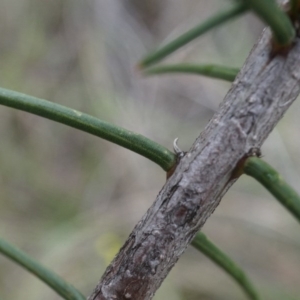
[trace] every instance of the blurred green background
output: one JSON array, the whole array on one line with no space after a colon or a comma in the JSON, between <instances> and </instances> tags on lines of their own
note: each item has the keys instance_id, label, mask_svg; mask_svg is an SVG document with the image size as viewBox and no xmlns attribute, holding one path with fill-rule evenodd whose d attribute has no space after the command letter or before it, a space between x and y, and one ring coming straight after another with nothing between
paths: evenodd
<instances>
[{"instance_id":1,"label":"blurred green background","mask_svg":"<svg viewBox=\"0 0 300 300\"><path fill-rule=\"evenodd\" d=\"M136 64L144 55L231 4L229 0L164 0L98 0L94 1L64 0L45 1L29 0L0 0L0 76L1 86L68 106L142 134L170 148L174 139L178 136L180 148L187 150L209 120L230 87L226 82L196 76L168 75L145 78L137 71ZM0 107L0 233L2 237L25 251L72 283L86 295L90 294L107 266L134 226L152 203L165 181L165 173L151 162L125 149L63 125L5 107ZM266 299L300 299L300 233L298 224L266 191L250 178L242 177L227 194L216 211L202 229L205 233L247 271ZM225 274L201 254L190 247L175 267L156 295L154 299L193 300L224 300L246 299L239 287ZM169 62L217 63L235 67L242 65L264 25L253 16L248 14L207 34L170 57ZM298 100L292 107L268 139L263 148L264 158L280 171L290 184L300 192L299 125L300 104ZM0 300L11 299L51 300L59 298L54 292L34 277L0 255Z\"/></svg>"}]
</instances>

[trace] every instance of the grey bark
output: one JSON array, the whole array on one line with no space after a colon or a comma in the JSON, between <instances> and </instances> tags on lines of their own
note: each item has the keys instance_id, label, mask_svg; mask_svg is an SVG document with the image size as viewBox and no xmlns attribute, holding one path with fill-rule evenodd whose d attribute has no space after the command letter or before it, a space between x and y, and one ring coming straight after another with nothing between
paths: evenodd
<instances>
[{"instance_id":1,"label":"grey bark","mask_svg":"<svg viewBox=\"0 0 300 300\"><path fill-rule=\"evenodd\" d=\"M266 29L253 49L239 74L221 105L218 113L216 113L185 156L180 161L173 175L169 178L152 205L142 219L136 226L123 247L108 268L89 300L104 300L123 299L146 300L151 299L162 282L198 231L218 205L222 197L235 180L233 173L236 167L249 153L253 148L260 147L271 131L300 92L300 41L297 37L294 44L285 54L272 55L271 36L270 30Z\"/></svg>"}]
</instances>

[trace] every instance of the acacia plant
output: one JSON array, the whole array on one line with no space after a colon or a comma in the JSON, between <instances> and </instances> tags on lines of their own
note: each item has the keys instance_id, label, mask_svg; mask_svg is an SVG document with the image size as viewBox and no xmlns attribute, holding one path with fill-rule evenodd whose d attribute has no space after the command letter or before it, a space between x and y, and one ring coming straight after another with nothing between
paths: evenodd
<instances>
[{"instance_id":1,"label":"acacia plant","mask_svg":"<svg viewBox=\"0 0 300 300\"><path fill-rule=\"evenodd\" d=\"M154 75L177 72L198 74L233 81L232 86L216 113L187 152L181 151L177 144L177 138L174 142L174 152L141 135L116 126L86 114L58 104L2 88L0 90L0 104L31 113L78 129L105 139L146 157L161 167L166 173L166 182L153 204L132 232L118 254L108 267L97 286L88 299L93 300L131 299L138 300L151 299L171 269L190 243L225 270L241 287L249 299L257 300L262 298L244 271L216 246L199 230L218 205L224 194L243 173L252 176L274 195L291 213L300 222L300 198L272 167L261 159L260 147L264 141L300 92L300 71L297 67L300 63L300 43L298 34L300 0L289 0L284 7L279 7L275 0L245 0L235 2L229 9L216 15L145 57L138 65L139 71L148 75ZM240 71L234 68L210 64L206 65L182 64L153 66L163 59L199 36L231 19L239 16L250 10L257 14L269 27L264 30ZM62 298L70 300L81 300L86 298L77 289L4 240L0 240L0 252L5 255L38 277L56 291Z\"/></svg>"}]
</instances>

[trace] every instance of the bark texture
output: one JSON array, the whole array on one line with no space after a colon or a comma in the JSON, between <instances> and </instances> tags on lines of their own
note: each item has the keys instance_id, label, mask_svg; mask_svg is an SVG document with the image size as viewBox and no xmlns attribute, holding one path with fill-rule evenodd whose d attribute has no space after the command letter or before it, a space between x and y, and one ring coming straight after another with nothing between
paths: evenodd
<instances>
[{"instance_id":1,"label":"bark texture","mask_svg":"<svg viewBox=\"0 0 300 300\"><path fill-rule=\"evenodd\" d=\"M136 226L123 247L108 268L89 300L108 300L123 299L146 300L151 299L162 282L195 235L218 205L222 197L235 180L233 173L237 166L248 154L253 148L260 147L271 131L300 92L300 39L296 39L294 45L284 54L273 55L271 45L271 32L266 29L250 54L246 62L220 107L220 108L194 143L191 149L180 161L174 173L168 180L158 195L156 200L141 220Z\"/></svg>"}]
</instances>

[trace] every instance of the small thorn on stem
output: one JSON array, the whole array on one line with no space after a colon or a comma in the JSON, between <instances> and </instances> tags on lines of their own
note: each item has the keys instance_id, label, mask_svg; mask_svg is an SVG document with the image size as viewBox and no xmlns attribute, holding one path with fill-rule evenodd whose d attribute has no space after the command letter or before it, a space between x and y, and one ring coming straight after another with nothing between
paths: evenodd
<instances>
[{"instance_id":1,"label":"small thorn on stem","mask_svg":"<svg viewBox=\"0 0 300 300\"><path fill-rule=\"evenodd\" d=\"M177 139L176 137L173 143L173 147L174 151L178 158L182 158L185 154L185 152L180 149L177 144L178 140L178 137Z\"/></svg>"}]
</instances>

